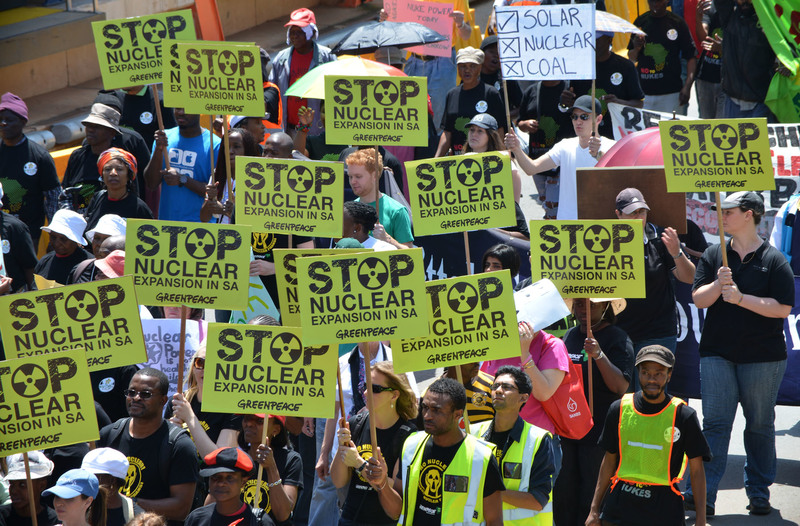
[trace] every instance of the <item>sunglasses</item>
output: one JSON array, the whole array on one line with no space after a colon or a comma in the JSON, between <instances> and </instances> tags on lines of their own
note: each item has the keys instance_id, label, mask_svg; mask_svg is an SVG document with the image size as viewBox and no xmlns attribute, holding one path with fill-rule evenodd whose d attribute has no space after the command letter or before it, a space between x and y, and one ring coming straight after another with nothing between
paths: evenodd
<instances>
[{"instance_id":1,"label":"sunglasses","mask_svg":"<svg viewBox=\"0 0 800 526\"><path fill-rule=\"evenodd\" d=\"M517 387L509 383L494 383L490 386L492 391L497 390L502 388L505 391L515 390L519 391Z\"/></svg>"},{"instance_id":2,"label":"sunglasses","mask_svg":"<svg viewBox=\"0 0 800 526\"><path fill-rule=\"evenodd\" d=\"M194 359L194 367L197 369L204 369L205 363L205 358L198 357Z\"/></svg>"},{"instance_id":3,"label":"sunglasses","mask_svg":"<svg viewBox=\"0 0 800 526\"><path fill-rule=\"evenodd\" d=\"M393 391L396 389L389 387L383 386L375 384L372 384L372 390L373 394L379 394L385 391Z\"/></svg>"},{"instance_id":4,"label":"sunglasses","mask_svg":"<svg viewBox=\"0 0 800 526\"><path fill-rule=\"evenodd\" d=\"M148 390L138 391L131 389L127 389L123 391L124 396L132 399L137 397L137 394L141 400L148 400L153 396L153 392Z\"/></svg>"},{"instance_id":5,"label":"sunglasses","mask_svg":"<svg viewBox=\"0 0 800 526\"><path fill-rule=\"evenodd\" d=\"M579 119L583 121L588 121L590 118L590 114L586 113L580 114L574 114L574 112L571 116L571 120L575 121Z\"/></svg>"}]
</instances>

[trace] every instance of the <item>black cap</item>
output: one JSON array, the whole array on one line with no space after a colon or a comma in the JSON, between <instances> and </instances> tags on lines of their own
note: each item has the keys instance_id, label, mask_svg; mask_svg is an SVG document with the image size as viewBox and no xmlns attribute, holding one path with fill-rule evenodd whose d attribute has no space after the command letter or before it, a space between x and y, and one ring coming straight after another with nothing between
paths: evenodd
<instances>
[{"instance_id":1,"label":"black cap","mask_svg":"<svg viewBox=\"0 0 800 526\"><path fill-rule=\"evenodd\" d=\"M763 200L760 195L755 192L749 191L740 191L729 194L722 202L721 207L723 210L735 208L741 208L747 210L751 210L760 215L764 214L765 209ZM711 209L716 211L716 205L712 205Z\"/></svg>"},{"instance_id":2,"label":"black cap","mask_svg":"<svg viewBox=\"0 0 800 526\"><path fill-rule=\"evenodd\" d=\"M637 210L642 208L650 210L649 206L647 205L641 192L635 188L626 188L619 193L616 198L616 209L625 214L629 214Z\"/></svg>"},{"instance_id":3,"label":"black cap","mask_svg":"<svg viewBox=\"0 0 800 526\"><path fill-rule=\"evenodd\" d=\"M251 459L245 452L238 448L232 447L218 448L204 457L204 462L205 468L200 470L199 474L204 477L209 477L215 474L225 472L241 472L246 474L253 470L254 465Z\"/></svg>"},{"instance_id":4,"label":"black cap","mask_svg":"<svg viewBox=\"0 0 800 526\"><path fill-rule=\"evenodd\" d=\"M492 45L497 45L498 43L498 39L497 35L492 35L485 37L481 43L480 48L480 49L485 51L486 48Z\"/></svg>"},{"instance_id":5,"label":"black cap","mask_svg":"<svg viewBox=\"0 0 800 526\"><path fill-rule=\"evenodd\" d=\"M675 358L673 353L666 347L659 345L650 345L642 348L638 353L635 360L635 366L639 366L643 362L650 361L655 362L670 368L674 368Z\"/></svg>"},{"instance_id":6,"label":"black cap","mask_svg":"<svg viewBox=\"0 0 800 526\"><path fill-rule=\"evenodd\" d=\"M589 95L582 95L576 99L573 105L573 109L575 108L580 109L588 113L592 113L592 97ZM602 104L599 99L595 98L595 113L602 113Z\"/></svg>"}]
</instances>

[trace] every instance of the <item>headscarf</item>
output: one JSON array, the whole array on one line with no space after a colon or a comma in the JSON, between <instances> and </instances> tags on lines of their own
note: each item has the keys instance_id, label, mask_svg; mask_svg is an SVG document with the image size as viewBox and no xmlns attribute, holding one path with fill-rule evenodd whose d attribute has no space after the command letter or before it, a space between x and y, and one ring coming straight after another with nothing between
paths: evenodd
<instances>
[{"instance_id":1,"label":"headscarf","mask_svg":"<svg viewBox=\"0 0 800 526\"><path fill-rule=\"evenodd\" d=\"M99 156L97 164L99 173L102 176L104 166L112 159L118 159L123 161L127 166L129 170L129 180L131 181L135 180L137 172L137 163L135 157L126 150L112 147L106 150Z\"/></svg>"}]
</instances>

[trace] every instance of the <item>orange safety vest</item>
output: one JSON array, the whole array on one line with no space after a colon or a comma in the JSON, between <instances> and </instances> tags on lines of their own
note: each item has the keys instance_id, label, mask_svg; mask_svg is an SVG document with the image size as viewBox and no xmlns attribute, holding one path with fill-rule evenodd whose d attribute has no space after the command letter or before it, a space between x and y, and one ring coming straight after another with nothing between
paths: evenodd
<instances>
[{"instance_id":1,"label":"orange safety vest","mask_svg":"<svg viewBox=\"0 0 800 526\"><path fill-rule=\"evenodd\" d=\"M281 124L283 121L283 111L281 95L279 87L275 84L266 80L263 84L263 89L274 88L278 91L278 120L277 118L278 125L264 118L262 122L266 129L265 137L261 144L263 146L267 138L273 133L284 131L284 130Z\"/></svg>"}]
</instances>

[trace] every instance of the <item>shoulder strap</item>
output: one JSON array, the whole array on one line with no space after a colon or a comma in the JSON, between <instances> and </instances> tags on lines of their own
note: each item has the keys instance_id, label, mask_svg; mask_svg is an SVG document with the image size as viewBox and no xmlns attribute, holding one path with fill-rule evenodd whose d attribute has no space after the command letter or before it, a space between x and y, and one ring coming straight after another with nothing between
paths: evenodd
<instances>
[{"instance_id":1,"label":"shoulder strap","mask_svg":"<svg viewBox=\"0 0 800 526\"><path fill-rule=\"evenodd\" d=\"M124 504L122 509L123 513L123 517L127 524L134 515L134 510L133 503L132 499L124 495L120 494L120 496Z\"/></svg>"},{"instance_id":2,"label":"shoulder strap","mask_svg":"<svg viewBox=\"0 0 800 526\"><path fill-rule=\"evenodd\" d=\"M172 423L167 421L168 429L168 440L161 443L161 447L159 459L159 470L161 478L168 483L168 469L170 465L169 459L176 443L179 437L184 433L188 434L188 431Z\"/></svg>"},{"instance_id":3,"label":"shoulder strap","mask_svg":"<svg viewBox=\"0 0 800 526\"><path fill-rule=\"evenodd\" d=\"M361 434L367 422L368 412L364 411L357 414L354 422L354 426L351 432L351 436L353 440L361 436Z\"/></svg>"},{"instance_id":4,"label":"shoulder strap","mask_svg":"<svg viewBox=\"0 0 800 526\"><path fill-rule=\"evenodd\" d=\"M91 258L83 261L77 264L73 270L72 275L72 282L75 283L79 277L84 273L89 266L95 262L95 258Z\"/></svg>"}]
</instances>

